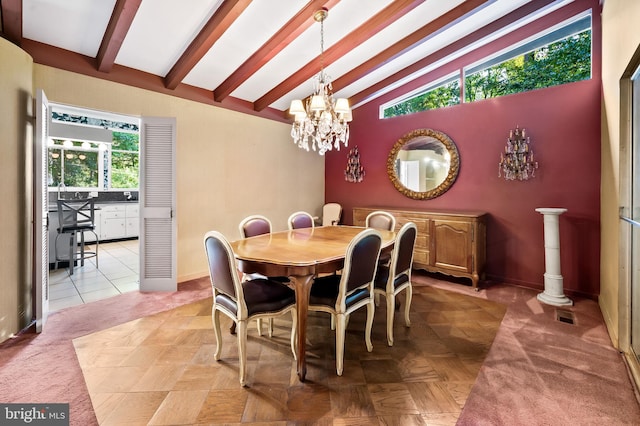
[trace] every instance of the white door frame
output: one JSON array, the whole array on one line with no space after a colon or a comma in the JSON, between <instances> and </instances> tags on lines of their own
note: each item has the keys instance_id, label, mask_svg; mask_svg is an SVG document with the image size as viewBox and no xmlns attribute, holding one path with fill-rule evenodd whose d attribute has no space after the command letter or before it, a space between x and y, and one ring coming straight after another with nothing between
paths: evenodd
<instances>
[{"instance_id":1,"label":"white door frame","mask_svg":"<svg viewBox=\"0 0 640 426\"><path fill-rule=\"evenodd\" d=\"M35 308L36 331L41 332L46 322L49 310L49 276L48 231L48 184L47 164L48 156L47 148L48 142L48 131L50 122L49 103L43 90L37 89L36 94L35 117L36 122L33 155L34 161L34 246L33 277Z\"/></svg>"}]
</instances>

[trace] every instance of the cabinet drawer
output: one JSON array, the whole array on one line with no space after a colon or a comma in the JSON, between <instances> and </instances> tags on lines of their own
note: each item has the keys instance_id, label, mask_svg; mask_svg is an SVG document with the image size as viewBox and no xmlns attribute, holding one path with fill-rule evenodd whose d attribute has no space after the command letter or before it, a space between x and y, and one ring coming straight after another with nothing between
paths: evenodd
<instances>
[{"instance_id":1,"label":"cabinet drawer","mask_svg":"<svg viewBox=\"0 0 640 426\"><path fill-rule=\"evenodd\" d=\"M125 206L121 205L100 205L102 219L110 219L125 218Z\"/></svg>"},{"instance_id":2,"label":"cabinet drawer","mask_svg":"<svg viewBox=\"0 0 640 426\"><path fill-rule=\"evenodd\" d=\"M426 235L422 235L418 234L416 238L415 248L418 249L428 250L429 248L429 237Z\"/></svg>"},{"instance_id":3,"label":"cabinet drawer","mask_svg":"<svg viewBox=\"0 0 640 426\"><path fill-rule=\"evenodd\" d=\"M414 250L414 261L415 263L428 264L429 262L429 251L427 250L423 250L417 248L417 246Z\"/></svg>"},{"instance_id":4,"label":"cabinet drawer","mask_svg":"<svg viewBox=\"0 0 640 426\"><path fill-rule=\"evenodd\" d=\"M425 220L424 218L418 218L406 216L396 216L396 231L400 229L403 225L409 222L413 222L417 228L418 234L422 234L429 235L429 220Z\"/></svg>"},{"instance_id":5,"label":"cabinet drawer","mask_svg":"<svg viewBox=\"0 0 640 426\"><path fill-rule=\"evenodd\" d=\"M126 208L126 206L121 204L101 204L100 207L103 212L125 212Z\"/></svg>"},{"instance_id":6,"label":"cabinet drawer","mask_svg":"<svg viewBox=\"0 0 640 426\"><path fill-rule=\"evenodd\" d=\"M139 217L139 205L137 204L127 204L126 207L126 214L127 218L135 217Z\"/></svg>"},{"instance_id":7,"label":"cabinet drawer","mask_svg":"<svg viewBox=\"0 0 640 426\"><path fill-rule=\"evenodd\" d=\"M126 215L124 211L104 211L103 209L102 213L102 217L106 219L117 219L119 218L124 219Z\"/></svg>"}]
</instances>

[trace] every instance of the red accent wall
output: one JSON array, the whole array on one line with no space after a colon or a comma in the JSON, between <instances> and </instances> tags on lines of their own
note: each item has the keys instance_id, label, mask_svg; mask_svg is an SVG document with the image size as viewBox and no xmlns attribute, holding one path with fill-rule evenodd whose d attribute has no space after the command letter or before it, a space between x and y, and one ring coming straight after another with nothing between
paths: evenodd
<instances>
[{"instance_id":1,"label":"red accent wall","mask_svg":"<svg viewBox=\"0 0 640 426\"><path fill-rule=\"evenodd\" d=\"M590 80L389 119L379 119L379 102L373 101L355 110L349 147L358 146L366 175L362 183L349 183L343 178L349 149L326 153L326 202L338 202L344 206L343 222L352 224L352 207L373 206L413 209L468 209L488 211L486 275L490 280L543 289L545 267L542 215L534 211L539 207L563 207L569 210L560 217L561 266L565 292L593 297L599 293L600 205L600 78ZM386 165L388 153L396 141L409 131L421 128L430 128L447 133L457 145L461 161L460 174L448 192L432 200L413 200L396 191L387 176ZM509 133L517 125L526 130L539 165L535 178L528 181L508 181L498 177L498 163Z\"/></svg>"}]
</instances>

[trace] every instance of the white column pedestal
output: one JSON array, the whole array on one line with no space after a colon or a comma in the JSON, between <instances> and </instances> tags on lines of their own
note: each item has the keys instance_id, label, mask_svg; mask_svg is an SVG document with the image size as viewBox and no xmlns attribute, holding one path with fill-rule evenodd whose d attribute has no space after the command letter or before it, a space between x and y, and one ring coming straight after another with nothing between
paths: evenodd
<instances>
[{"instance_id":1,"label":"white column pedestal","mask_svg":"<svg viewBox=\"0 0 640 426\"><path fill-rule=\"evenodd\" d=\"M561 274L560 253L559 220L559 216L568 210L563 208L536 208L535 210L543 215L544 225L545 268L544 279L544 292L537 295L537 299L544 303L555 306L569 306L574 305L572 301L563 294L563 278Z\"/></svg>"}]
</instances>

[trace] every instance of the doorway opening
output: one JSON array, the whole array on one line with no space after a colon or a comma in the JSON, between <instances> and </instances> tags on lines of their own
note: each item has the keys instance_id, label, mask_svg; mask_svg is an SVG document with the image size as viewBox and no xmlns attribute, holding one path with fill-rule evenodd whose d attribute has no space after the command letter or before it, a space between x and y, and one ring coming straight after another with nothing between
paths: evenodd
<instances>
[{"instance_id":1,"label":"doorway opening","mask_svg":"<svg viewBox=\"0 0 640 426\"><path fill-rule=\"evenodd\" d=\"M139 162L140 154L140 118L119 114L59 104L50 103L50 115L49 138L47 142L47 194L49 202L49 312L110 297L139 289L139 208L138 201L140 174ZM83 266L78 261L71 274L67 264L55 262L59 252L68 246L68 240L57 238L58 218L55 201L60 198L73 199L93 198L96 206L94 223L98 241L93 238L86 242L91 250L98 246L98 263L94 257L86 260Z\"/></svg>"}]
</instances>

